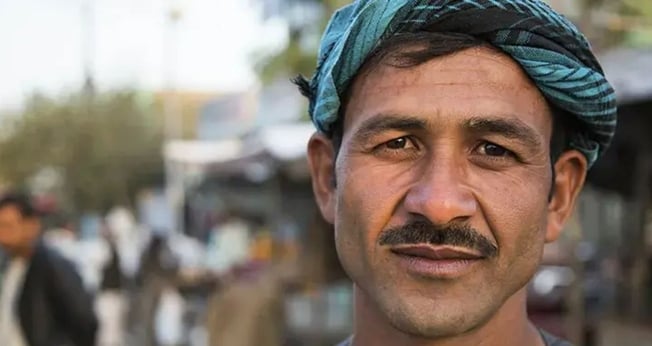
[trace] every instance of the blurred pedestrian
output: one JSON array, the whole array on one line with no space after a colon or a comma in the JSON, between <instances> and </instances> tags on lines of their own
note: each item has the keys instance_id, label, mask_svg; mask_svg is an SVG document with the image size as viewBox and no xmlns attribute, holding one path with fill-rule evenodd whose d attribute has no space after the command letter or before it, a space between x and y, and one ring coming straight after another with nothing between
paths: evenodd
<instances>
[{"instance_id":1,"label":"blurred pedestrian","mask_svg":"<svg viewBox=\"0 0 652 346\"><path fill-rule=\"evenodd\" d=\"M124 324L126 313L126 307L124 291L125 279L120 264L120 257L117 247L115 236L112 231L106 223L103 223L100 236L104 239L109 250L108 258L102 269L102 275L96 305L98 316L101 322L100 327L98 341L99 346L119 346L124 345Z\"/></svg>"},{"instance_id":2,"label":"blurred pedestrian","mask_svg":"<svg viewBox=\"0 0 652 346\"><path fill-rule=\"evenodd\" d=\"M0 345L15 346L49 346L68 345L85 346L94 345L98 325L93 308L92 298L85 290L81 279L72 264L56 252L47 247L40 239L40 220L28 197L17 193L8 193L0 198L0 246L7 252L9 259L2 278L0 300Z\"/></svg>"},{"instance_id":3,"label":"blurred pedestrian","mask_svg":"<svg viewBox=\"0 0 652 346\"><path fill-rule=\"evenodd\" d=\"M155 230L153 233L149 243L142 255L140 262L141 266L137 278L137 283L141 288L137 305L138 322L143 324L141 326L141 336L139 345L145 345L150 346L157 345L156 320L156 316L164 293L174 285L179 263L178 260L167 243L167 237L164 232Z\"/></svg>"},{"instance_id":4,"label":"blurred pedestrian","mask_svg":"<svg viewBox=\"0 0 652 346\"><path fill-rule=\"evenodd\" d=\"M227 211L223 219L224 221L215 225L211 231L208 247L208 252L207 265L216 274L221 275L230 272L234 267L242 265L248 262L250 258L250 243L251 231L249 226L244 217L237 211Z\"/></svg>"},{"instance_id":5,"label":"blurred pedestrian","mask_svg":"<svg viewBox=\"0 0 652 346\"><path fill-rule=\"evenodd\" d=\"M79 240L76 228L74 222L66 216L62 216L63 219L57 227L44 230L43 239L46 245L53 249L58 251L65 258L77 265L79 250Z\"/></svg>"},{"instance_id":6,"label":"blurred pedestrian","mask_svg":"<svg viewBox=\"0 0 652 346\"><path fill-rule=\"evenodd\" d=\"M206 321L206 327L208 331L208 346L219 346L223 345L236 346L283 346L285 326L285 314L283 302L283 287L280 276L266 264L252 262L233 268L232 282L227 282L223 289L214 293L209 300Z\"/></svg>"}]
</instances>

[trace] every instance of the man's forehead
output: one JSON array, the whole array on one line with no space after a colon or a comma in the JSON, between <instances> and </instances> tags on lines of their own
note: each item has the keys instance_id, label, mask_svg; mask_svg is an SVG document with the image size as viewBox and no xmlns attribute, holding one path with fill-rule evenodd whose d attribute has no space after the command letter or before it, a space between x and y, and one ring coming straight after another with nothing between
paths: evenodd
<instances>
[{"instance_id":1,"label":"man's forehead","mask_svg":"<svg viewBox=\"0 0 652 346\"><path fill-rule=\"evenodd\" d=\"M522 88L537 90L536 86L522 69L518 63L504 53L497 52L491 48L482 46L469 48L456 52L433 58L414 66L399 66L391 56L385 58L376 65L363 68L354 78L350 87L352 93L369 84L379 87L398 87L411 84L420 79L434 79L433 82L437 82L438 77L432 75L449 74L457 74L461 70L466 71L465 78L453 78L442 82L448 84L460 83L461 84L478 82L490 83L497 87ZM521 83L517 85L513 83L517 78ZM423 73L424 69L428 70L427 74Z\"/></svg>"},{"instance_id":2,"label":"man's forehead","mask_svg":"<svg viewBox=\"0 0 652 346\"><path fill-rule=\"evenodd\" d=\"M474 48L465 51L434 59L418 66L406 68L402 67L382 66L354 81L346 109L344 123L344 128L359 127L361 121L372 121L390 115L424 119L424 124L432 128L440 126L445 123L472 129L472 120L516 119L535 128L545 126L551 119L549 110L544 97L519 66L508 57L499 55L485 48ZM526 119L539 117L543 119Z\"/></svg>"}]
</instances>

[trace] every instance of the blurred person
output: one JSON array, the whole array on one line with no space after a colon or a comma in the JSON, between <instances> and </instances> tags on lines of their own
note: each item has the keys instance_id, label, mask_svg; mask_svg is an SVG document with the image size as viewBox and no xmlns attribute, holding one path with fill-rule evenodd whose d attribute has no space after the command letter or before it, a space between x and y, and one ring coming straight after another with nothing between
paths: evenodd
<instances>
[{"instance_id":1,"label":"blurred person","mask_svg":"<svg viewBox=\"0 0 652 346\"><path fill-rule=\"evenodd\" d=\"M102 223L101 236L105 241L108 248L108 257L102 269L101 278L98 295L96 302L96 309L100 322L98 341L99 346L117 346L124 345L124 323L126 314L125 287L125 278L121 268L121 259L117 247L117 243L116 236L107 223Z\"/></svg>"},{"instance_id":2,"label":"blurred person","mask_svg":"<svg viewBox=\"0 0 652 346\"><path fill-rule=\"evenodd\" d=\"M285 327L285 315L283 303L284 270L280 264L273 261L274 239L263 218L253 215L244 216L235 210L225 214L224 222L215 227L213 240L213 248L209 247L209 255L221 256L214 268L219 275L221 287L210 297L207 310L206 327L208 334L209 346L227 345L240 346L283 346Z\"/></svg>"},{"instance_id":3,"label":"blurred person","mask_svg":"<svg viewBox=\"0 0 652 346\"><path fill-rule=\"evenodd\" d=\"M102 275L102 271L104 264L110 259L110 250L108 245L101 235L105 222L101 216L94 213L86 213L81 217L79 231L77 232L78 238L76 258L76 264L86 288L90 292L94 293L99 292Z\"/></svg>"},{"instance_id":4,"label":"blurred person","mask_svg":"<svg viewBox=\"0 0 652 346\"><path fill-rule=\"evenodd\" d=\"M107 226L110 230L116 245L116 249L119 255L121 269L125 278L133 279L136 275L139 264L139 257L145 244L142 238L145 231L137 225L133 215L127 208L118 206L111 209L105 218Z\"/></svg>"},{"instance_id":5,"label":"blurred person","mask_svg":"<svg viewBox=\"0 0 652 346\"><path fill-rule=\"evenodd\" d=\"M166 231L154 230L152 234L149 242L141 256L140 264L140 268L136 279L138 284L141 288L136 305L138 320L136 321L140 324L142 345L157 345L156 317L164 292L176 283L174 283L178 268L178 261L167 242Z\"/></svg>"},{"instance_id":6,"label":"blurred person","mask_svg":"<svg viewBox=\"0 0 652 346\"><path fill-rule=\"evenodd\" d=\"M247 263L251 255L250 251L251 247L250 243L251 232L249 226L243 217L236 211L230 211L225 214L222 222L216 223L211 231L208 244L206 264L212 271L219 275L230 272L235 267Z\"/></svg>"},{"instance_id":7,"label":"blurred person","mask_svg":"<svg viewBox=\"0 0 652 346\"><path fill-rule=\"evenodd\" d=\"M283 301L283 286L280 273L270 267L269 263L258 261L251 262L237 265L232 268L230 278L224 285L222 289L211 296L207 310L206 325L208 332L208 346L214 346L228 345L233 346L280 346L284 344L285 316Z\"/></svg>"},{"instance_id":8,"label":"blurred person","mask_svg":"<svg viewBox=\"0 0 652 346\"><path fill-rule=\"evenodd\" d=\"M575 26L540 0L462 0L426 1L360 0L344 7L333 16L322 39L317 71L311 81L296 78L302 93L310 99L310 115L318 130L307 146L314 193L324 218L334 225L335 246L343 267L354 283L354 335L341 345L367 346L404 345L562 346L569 343L535 327L527 318L525 286L538 268L544 244L554 242L571 214L590 166L607 148L615 131L616 115L615 96L587 42Z\"/></svg>"},{"instance_id":9,"label":"blurred person","mask_svg":"<svg viewBox=\"0 0 652 346\"><path fill-rule=\"evenodd\" d=\"M53 249L56 250L63 256L70 261L74 263L77 261L79 251L78 238L76 228L72 220L64 216L59 225L54 228L45 230L43 237L44 242Z\"/></svg>"},{"instance_id":10,"label":"blurred person","mask_svg":"<svg viewBox=\"0 0 652 346\"><path fill-rule=\"evenodd\" d=\"M77 228L72 220L66 218L61 227L46 230L43 238L46 244L58 252L69 261L74 264L77 271L80 275L87 291L94 293L98 291L101 279L103 263L108 260L110 255L108 246L100 236L96 235L94 231L87 231L94 228L95 219L85 218L91 222L86 221L87 226ZM99 221L97 228L101 229L103 227L103 222ZM88 228L88 223L94 226ZM86 232L82 231L86 227Z\"/></svg>"},{"instance_id":11,"label":"blurred person","mask_svg":"<svg viewBox=\"0 0 652 346\"><path fill-rule=\"evenodd\" d=\"M84 289L81 279L72 264L56 252L47 247L40 239L40 223L38 215L27 196L15 193L9 193L0 197L0 245L10 258L2 278L0 300L0 345L15 346L41 346L72 345L83 346L94 345L98 325L93 309L92 298Z\"/></svg>"}]
</instances>

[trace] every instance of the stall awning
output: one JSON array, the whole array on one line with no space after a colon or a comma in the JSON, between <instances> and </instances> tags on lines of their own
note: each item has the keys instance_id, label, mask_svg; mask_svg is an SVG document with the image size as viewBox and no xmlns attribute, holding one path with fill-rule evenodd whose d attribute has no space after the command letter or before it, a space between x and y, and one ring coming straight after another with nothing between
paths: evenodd
<instances>
[{"instance_id":1,"label":"stall awning","mask_svg":"<svg viewBox=\"0 0 652 346\"><path fill-rule=\"evenodd\" d=\"M217 163L227 162L238 159L244 155L242 141L238 139L232 139L230 140L209 141L187 140L174 140L166 143L164 149L164 157L169 161L177 163L197 165L209 165Z\"/></svg>"},{"instance_id":2,"label":"stall awning","mask_svg":"<svg viewBox=\"0 0 652 346\"><path fill-rule=\"evenodd\" d=\"M249 134L243 138L237 138L225 140L179 140L169 141L164 147L164 156L168 162L191 165L210 166L228 165L236 162L240 162L249 158L257 158L263 155L269 156L272 160L283 163L305 159L308 140L315 131L313 125L309 123L295 123L291 124L276 125L261 128Z\"/></svg>"},{"instance_id":3,"label":"stall awning","mask_svg":"<svg viewBox=\"0 0 652 346\"><path fill-rule=\"evenodd\" d=\"M643 101L652 98L652 80L649 73L652 69L652 50L630 49L617 49L601 55L599 59L604 69L607 78L613 86L616 92L617 98L619 104L629 104Z\"/></svg>"}]
</instances>

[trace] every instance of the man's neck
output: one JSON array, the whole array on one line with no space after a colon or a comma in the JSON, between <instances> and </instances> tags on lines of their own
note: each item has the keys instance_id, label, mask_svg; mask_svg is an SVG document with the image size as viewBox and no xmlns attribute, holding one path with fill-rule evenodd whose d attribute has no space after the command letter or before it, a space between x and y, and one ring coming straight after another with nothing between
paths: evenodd
<instances>
[{"instance_id":1,"label":"man's neck","mask_svg":"<svg viewBox=\"0 0 652 346\"><path fill-rule=\"evenodd\" d=\"M437 339L428 339L420 338L406 334L394 328L384 316L366 300L365 293L354 285L355 305L353 346L365 346L369 345L382 346L402 345L407 346L454 346L467 345L498 346L519 346L523 345L544 346L542 338L539 332L528 319L526 309L526 295L525 287L509 298L491 319L483 325L462 335Z\"/></svg>"}]
</instances>

